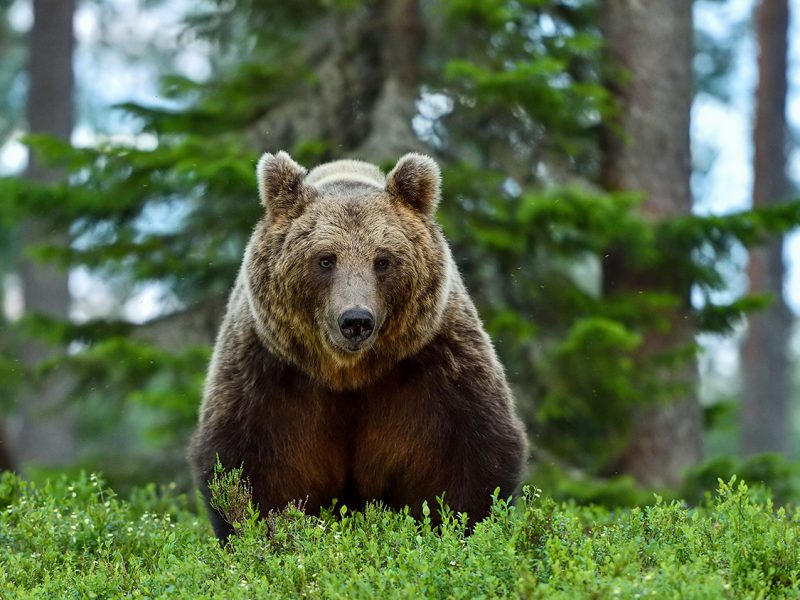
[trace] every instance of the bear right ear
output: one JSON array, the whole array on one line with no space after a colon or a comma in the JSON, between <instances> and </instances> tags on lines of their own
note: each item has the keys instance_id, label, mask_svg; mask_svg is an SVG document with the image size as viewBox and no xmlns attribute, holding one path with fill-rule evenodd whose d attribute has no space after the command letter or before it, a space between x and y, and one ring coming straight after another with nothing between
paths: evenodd
<instances>
[{"instance_id":1,"label":"bear right ear","mask_svg":"<svg viewBox=\"0 0 800 600\"><path fill-rule=\"evenodd\" d=\"M261 156L256 168L256 172L259 195L262 203L270 215L275 215L283 213L304 205L307 200L306 186L302 183L307 170L293 160L286 152L281 151L276 154L266 153Z\"/></svg>"},{"instance_id":2,"label":"bear right ear","mask_svg":"<svg viewBox=\"0 0 800 600\"><path fill-rule=\"evenodd\" d=\"M430 216L434 214L440 198L440 185L441 177L440 170L436 162L428 156L417 153L408 153L399 159L396 165L388 175L386 181L386 190L392 196L404 202L422 214Z\"/></svg>"}]
</instances>

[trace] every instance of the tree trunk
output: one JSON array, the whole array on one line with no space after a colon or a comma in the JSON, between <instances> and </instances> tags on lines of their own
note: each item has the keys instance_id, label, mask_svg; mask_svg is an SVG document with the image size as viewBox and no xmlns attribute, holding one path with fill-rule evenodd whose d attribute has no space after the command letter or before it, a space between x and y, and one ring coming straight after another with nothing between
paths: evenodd
<instances>
[{"instance_id":1,"label":"tree trunk","mask_svg":"<svg viewBox=\"0 0 800 600\"><path fill-rule=\"evenodd\" d=\"M12 452L11 443L6 422L6 417L4 409L0 414L0 471L11 470L16 470L16 462ZM4 316L0 312L0 353L6 353L8 345L6 323ZM8 38L8 31L5 27L0 27L0 55L4 55L8 53L11 44ZM6 115L5 119L0 119L0 139L4 139L8 131L5 127L11 127L11 121L14 121L13 116ZM0 301L4 300L4 286L0 282ZM0 17L6 20L7 16L5 9L0 9ZM1 259L6 260L6 255L4 251ZM6 119L8 122L4 123Z\"/></svg>"},{"instance_id":2,"label":"tree trunk","mask_svg":"<svg viewBox=\"0 0 800 600\"><path fill-rule=\"evenodd\" d=\"M405 152L424 149L413 132L412 119L416 113L416 102L419 84L419 67L424 39L424 30L419 0L378 0L359 5L332 18L327 14L315 24L304 48L306 63L318 74L315 83L303 87L284 104L274 109L260 121L253 134L255 146L260 150L290 149L299 141L316 139L328 141L332 149L327 158L349 156L374 162L392 161Z\"/></svg>"},{"instance_id":3,"label":"tree trunk","mask_svg":"<svg viewBox=\"0 0 800 600\"><path fill-rule=\"evenodd\" d=\"M383 25L381 60L383 79L380 92L371 108L369 136L360 144L355 157L375 162L396 160L399 156L412 150L423 150L422 145L413 132L412 120L417 111L416 102L418 95L420 64L424 39L424 33L418 0L392 0L383 4L382 13Z\"/></svg>"},{"instance_id":4,"label":"tree trunk","mask_svg":"<svg viewBox=\"0 0 800 600\"><path fill-rule=\"evenodd\" d=\"M769 293L775 300L767 309L750 317L742 355L744 387L742 411L742 449L745 454L764 452L788 453L790 434L790 367L787 355L788 340L791 318L783 297L783 239L778 238L750 251L748 271L750 293ZM787 150L786 98L787 94L787 36L789 17L788 0L762 0L757 10L758 64L759 69L754 132L754 175L753 206L763 206L788 200L790 185L786 174Z\"/></svg>"},{"instance_id":5,"label":"tree trunk","mask_svg":"<svg viewBox=\"0 0 800 600\"><path fill-rule=\"evenodd\" d=\"M72 61L74 45L73 22L76 0L33 0L34 21L29 44L29 88L27 104L28 131L42 133L69 140L73 125L73 94L74 82ZM38 381L26 386L20 396L16 420L15 453L21 464L32 462L53 466L67 463L75 458L74 417L63 405L70 384L63 373L56 373L46 381ZM21 256L19 267L23 288L24 309L26 313L40 313L63 319L68 317L70 301L67 272ZM67 231L54 231L39 221L29 220L21 225L19 235L21 248L43 243L54 244L68 244ZM40 342L27 340L21 344L20 357L26 367L33 367L52 355L52 349ZM32 155L26 175L33 181L47 183L58 179L58 173L41 165Z\"/></svg>"},{"instance_id":6,"label":"tree trunk","mask_svg":"<svg viewBox=\"0 0 800 600\"><path fill-rule=\"evenodd\" d=\"M653 220L688 214L691 208L690 178L691 166L689 131L692 94L693 25L691 0L604 0L600 5L600 24L605 40L608 62L613 71L608 86L615 97L619 113L618 121L604 133L603 183L609 190L639 190L647 194L642 211ZM702 454L702 416L696 394L697 367L692 363L667 374L665 383L683 390L674 394L669 403L642 409L635 415L630 443L617 464L618 469L649 485L675 484L679 481L682 470L698 461ZM644 354L658 353L689 346L694 343L694 331L690 318L689 291L684 284L674 283L672 291L684 299L682 306L667 315L671 326L669 332L647 335L643 349ZM626 257L618 256L609 261L604 271L605 292L648 290L646 274L632 272L626 266Z\"/></svg>"}]
</instances>

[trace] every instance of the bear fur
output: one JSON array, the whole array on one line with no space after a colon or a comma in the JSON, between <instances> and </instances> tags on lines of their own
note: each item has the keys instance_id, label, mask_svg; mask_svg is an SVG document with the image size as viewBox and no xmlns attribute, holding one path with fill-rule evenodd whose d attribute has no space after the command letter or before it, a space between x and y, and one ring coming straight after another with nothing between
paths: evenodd
<instances>
[{"instance_id":1,"label":"bear fur","mask_svg":"<svg viewBox=\"0 0 800 600\"><path fill-rule=\"evenodd\" d=\"M440 169L430 157L414 153L403 156L387 177L372 164L347 159L324 164L308 173L286 153L264 154L257 166L258 189L265 213L249 240L210 363L198 425L190 443L189 456L194 479L207 498L217 455L225 468L243 467L260 513L283 508L292 500L304 500L311 514L337 500L354 510L373 500L420 515L423 501L435 508L438 495L454 510L468 513L471 524L487 515L495 488L507 497L518 487L526 455L526 441L502 368L465 288L434 216L440 197ZM224 540L232 530L220 515L209 509L216 535Z\"/></svg>"}]
</instances>

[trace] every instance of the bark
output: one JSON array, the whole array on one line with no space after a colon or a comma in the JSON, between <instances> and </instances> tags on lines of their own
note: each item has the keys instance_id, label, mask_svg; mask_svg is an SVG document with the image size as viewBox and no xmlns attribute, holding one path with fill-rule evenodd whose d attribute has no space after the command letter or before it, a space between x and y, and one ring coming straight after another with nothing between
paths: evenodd
<instances>
[{"instance_id":1,"label":"bark","mask_svg":"<svg viewBox=\"0 0 800 600\"><path fill-rule=\"evenodd\" d=\"M418 0L392 0L383 6L383 27L384 32L381 57L383 79L381 89L371 110L371 128L367 137L359 146L356 155L373 162L390 161L411 150L425 150L414 133L411 124L416 111L420 71L421 52L425 38Z\"/></svg>"},{"instance_id":2,"label":"bark","mask_svg":"<svg viewBox=\"0 0 800 600\"><path fill-rule=\"evenodd\" d=\"M26 110L29 131L69 139L73 125L73 94L74 82L72 61L74 45L73 22L76 0L33 0L34 22L29 41L29 90ZM63 405L71 384L64 374L57 373L45 381L32 382L21 394L15 420L15 453L21 463L33 462L52 466L66 464L75 457L74 417ZM25 313L40 313L59 318L67 319L70 302L67 272L21 256L19 267L23 288ZM41 221L30 220L20 226L20 245L23 249L34 244L68 244L67 231L54 231ZM21 345L20 358L25 366L32 367L51 356L53 351L41 342L27 340ZM34 181L46 183L56 180L60 174L43 166L32 155L26 176Z\"/></svg>"},{"instance_id":3,"label":"bark","mask_svg":"<svg viewBox=\"0 0 800 600\"><path fill-rule=\"evenodd\" d=\"M600 4L600 25L605 39L608 62L612 71L608 86L615 97L619 113L617 122L605 131L602 181L609 190L640 190L647 196L642 209L649 218L660 219L689 213L691 208L690 178L691 168L689 133L692 86L693 29L691 0L606 0ZM702 454L702 416L696 394L696 364L687 365L664 375L665 389L681 389L667 403L640 410L634 417L630 443L617 464L618 469L649 485L676 484L684 468L697 462ZM689 314L689 290L684 282L666 283L685 300L682 306L666 315L671 326L668 332L647 335L642 354L649 355L693 345L694 333ZM626 256L614 256L608 261L604 270L604 288L607 293L651 289L656 285L663 286L668 273L646 274L633 272L626 265Z\"/></svg>"},{"instance_id":4,"label":"bark","mask_svg":"<svg viewBox=\"0 0 800 600\"><path fill-rule=\"evenodd\" d=\"M788 453L790 444L790 366L787 353L791 316L783 298L783 239L778 238L750 251L748 270L750 293L768 293L774 297L774 303L765 310L750 316L742 357L744 390L742 410L742 449L745 454L764 452ZM759 49L758 65L759 71L754 132L754 173L753 206L763 206L785 201L790 193L790 184L786 173L787 155L787 133L786 110L788 53L787 36L789 17L788 0L762 0L756 14Z\"/></svg>"},{"instance_id":5,"label":"bark","mask_svg":"<svg viewBox=\"0 0 800 600\"><path fill-rule=\"evenodd\" d=\"M16 469L16 463L10 445L10 440L4 414L0 414L0 471ZM6 35L4 28L0 28L0 55L7 54L10 45ZM4 333L0 330L0 352L6 352L7 342ZM4 127L8 123L4 123L4 119L0 118L0 136L4 137L7 132ZM4 290L2 284L0 284L0 300L4 299ZM5 324L4 318L0 316L0 328ZM3 13L3 17L7 16Z\"/></svg>"},{"instance_id":6,"label":"bark","mask_svg":"<svg viewBox=\"0 0 800 600\"><path fill-rule=\"evenodd\" d=\"M328 158L350 156L373 162L396 160L400 154L423 147L413 132L412 119L415 114L419 82L419 63L424 40L424 29L418 0L377 0L332 17L328 13L314 26L305 49L305 61L317 75L314 84L307 86L283 105L274 109L258 125L253 137L257 148L267 150L290 149L300 141L323 140L332 147Z\"/></svg>"}]
</instances>

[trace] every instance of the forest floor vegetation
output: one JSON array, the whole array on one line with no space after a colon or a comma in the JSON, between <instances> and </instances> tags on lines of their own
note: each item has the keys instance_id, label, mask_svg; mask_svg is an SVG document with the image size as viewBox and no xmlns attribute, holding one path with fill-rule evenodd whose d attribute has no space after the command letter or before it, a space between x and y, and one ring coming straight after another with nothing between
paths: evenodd
<instances>
[{"instance_id":1,"label":"forest floor vegetation","mask_svg":"<svg viewBox=\"0 0 800 600\"><path fill-rule=\"evenodd\" d=\"M723 483L698 506L656 498L653 505L613 510L557 502L528 485L514 504L496 498L490 516L467 534L464 518L445 511L442 525L433 528L429 517L417 522L409 514L372 506L356 514L338 506L319 517L306 516L295 506L261 520L234 480L218 482L233 488L218 497L237 518L235 535L224 549L214 538L205 516L197 513L195 501L170 489L140 488L122 500L96 475L65 478L38 485L6 473L0 480L0 598L179 597L263 598L267 597L460 598L511 596L558 598L667 597L694 598L800 597L800 511L791 506L777 507L766 490L733 479Z\"/></svg>"}]
</instances>

